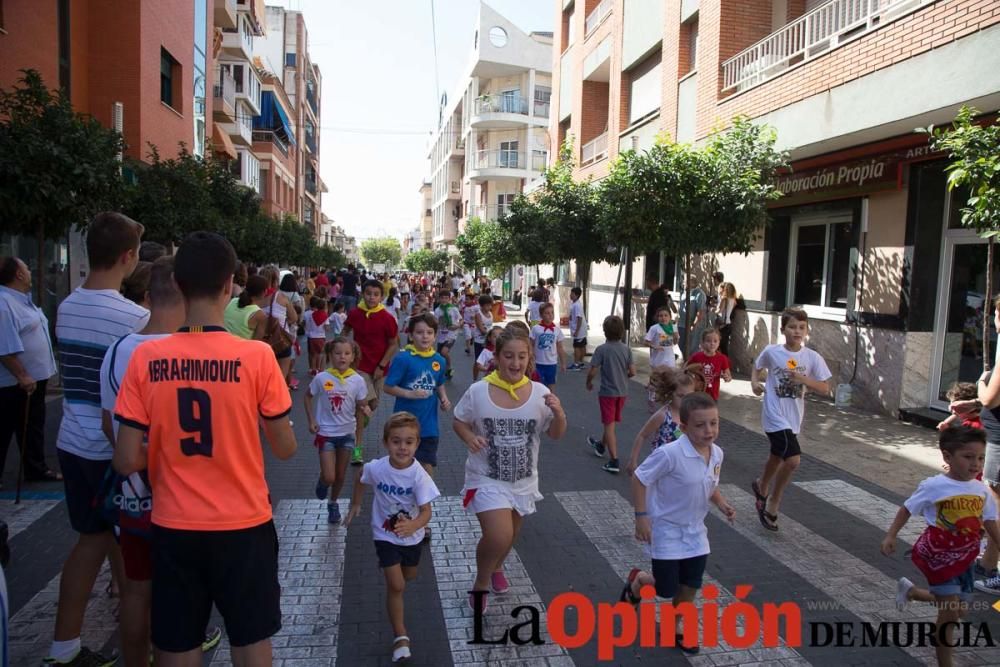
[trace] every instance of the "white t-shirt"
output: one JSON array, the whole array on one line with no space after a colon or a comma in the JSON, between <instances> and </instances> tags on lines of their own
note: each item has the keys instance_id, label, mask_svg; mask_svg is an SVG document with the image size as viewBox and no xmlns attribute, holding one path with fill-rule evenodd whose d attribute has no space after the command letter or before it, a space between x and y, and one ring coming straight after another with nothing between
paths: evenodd
<instances>
[{"instance_id":1,"label":"white t-shirt","mask_svg":"<svg viewBox=\"0 0 1000 667\"><path fill-rule=\"evenodd\" d=\"M330 323L330 331L333 336L338 336L342 334L347 315L343 312L335 312L330 315L329 321Z\"/></svg>"},{"instance_id":2,"label":"white t-shirt","mask_svg":"<svg viewBox=\"0 0 1000 667\"><path fill-rule=\"evenodd\" d=\"M119 389L130 359L134 351L141 343L162 338L170 334L130 334L115 342L106 352L100 370L100 384L101 408L113 414ZM120 424L117 420L112 418L112 425L116 438L118 433Z\"/></svg>"},{"instance_id":3,"label":"white t-shirt","mask_svg":"<svg viewBox=\"0 0 1000 667\"><path fill-rule=\"evenodd\" d=\"M532 300L529 303L528 308L529 316L529 320L533 322L541 320L540 309L542 302Z\"/></svg>"},{"instance_id":4,"label":"white t-shirt","mask_svg":"<svg viewBox=\"0 0 1000 667\"><path fill-rule=\"evenodd\" d=\"M587 322L584 313L581 298L571 303L569 310L569 321L570 337L576 339L587 338ZM576 334L579 327L579 335Z\"/></svg>"},{"instance_id":5,"label":"white t-shirt","mask_svg":"<svg viewBox=\"0 0 1000 667\"><path fill-rule=\"evenodd\" d=\"M490 369L491 364L494 362L494 352L484 347L480 354L476 360L477 364L484 369Z\"/></svg>"},{"instance_id":6,"label":"white t-shirt","mask_svg":"<svg viewBox=\"0 0 1000 667\"><path fill-rule=\"evenodd\" d=\"M419 514L419 508L440 496L440 492L430 476L415 459L408 468L400 469L393 467L388 456L364 464L360 482L373 487L372 530L374 539L406 546L421 544L426 529L421 528L408 537L398 537L391 529L396 518L403 517L415 520Z\"/></svg>"},{"instance_id":7,"label":"white t-shirt","mask_svg":"<svg viewBox=\"0 0 1000 667\"><path fill-rule=\"evenodd\" d=\"M699 556L710 552L707 529L704 520L709 510L709 500L719 483L723 451L713 443L708 463L684 434L675 442L656 448L635 471L635 477L647 487L647 511L651 519L652 531L651 558L661 560L677 560Z\"/></svg>"},{"instance_id":8,"label":"white t-shirt","mask_svg":"<svg viewBox=\"0 0 1000 667\"><path fill-rule=\"evenodd\" d=\"M463 307L462 314L463 320L465 324L471 327L475 327L475 314L481 310L478 303L471 305L467 305Z\"/></svg>"},{"instance_id":9,"label":"white t-shirt","mask_svg":"<svg viewBox=\"0 0 1000 667\"><path fill-rule=\"evenodd\" d=\"M652 344L665 347L664 350L650 349L650 363L651 367L664 366L675 367L675 356L673 346L673 336L666 333L658 323L651 326L644 338L644 340Z\"/></svg>"},{"instance_id":10,"label":"white t-shirt","mask_svg":"<svg viewBox=\"0 0 1000 667\"><path fill-rule=\"evenodd\" d=\"M476 311L483 325L485 331L481 331L473 320L473 338L474 342L485 346L486 339L489 331L493 325L492 311L489 315L483 313L481 307L477 307Z\"/></svg>"},{"instance_id":11,"label":"white t-shirt","mask_svg":"<svg viewBox=\"0 0 1000 667\"><path fill-rule=\"evenodd\" d=\"M540 500L537 469L541 433L547 431L553 418L552 410L545 405L544 397L551 392L543 385L532 381L532 395L520 406L513 409L501 409L489 397L489 386L484 380L471 385L454 409L454 418L470 425L475 434L485 438L488 444L480 451L468 454L465 467L464 490L493 487L507 488L515 495L529 495L535 500Z\"/></svg>"},{"instance_id":12,"label":"white t-shirt","mask_svg":"<svg viewBox=\"0 0 1000 667\"><path fill-rule=\"evenodd\" d=\"M447 307L449 318L445 319L445 307L442 305L435 309L434 314L439 323L439 329L437 339L438 343L452 342L456 340L457 336L457 330L450 327L456 327L461 325L461 316L456 306L450 303Z\"/></svg>"},{"instance_id":13,"label":"white t-shirt","mask_svg":"<svg viewBox=\"0 0 1000 667\"><path fill-rule=\"evenodd\" d=\"M304 317L306 337L310 339L325 339L327 329L330 325L332 319L328 318L321 324L317 325L313 316L315 311L310 309L305 312L303 316Z\"/></svg>"},{"instance_id":14,"label":"white t-shirt","mask_svg":"<svg viewBox=\"0 0 1000 667\"><path fill-rule=\"evenodd\" d=\"M791 383L788 379L792 370L818 381L827 381L832 375L824 360L817 352L804 346L797 352L790 351L782 344L770 344L762 351L755 364L756 369L767 369L767 373L762 411L762 424L765 432L769 433L788 429L797 435L800 431L804 413L805 385Z\"/></svg>"},{"instance_id":15,"label":"white t-shirt","mask_svg":"<svg viewBox=\"0 0 1000 667\"><path fill-rule=\"evenodd\" d=\"M400 301L398 297L394 297L392 301L384 304L385 308L393 317L398 319L398 313L401 306Z\"/></svg>"},{"instance_id":16,"label":"white t-shirt","mask_svg":"<svg viewBox=\"0 0 1000 667\"><path fill-rule=\"evenodd\" d=\"M313 378L309 386L309 393L313 396L316 422L319 428L318 436L331 437L354 434L356 429L356 410L358 405L367 399L367 386L360 374L354 373L342 380L326 371L322 371Z\"/></svg>"},{"instance_id":17,"label":"white t-shirt","mask_svg":"<svg viewBox=\"0 0 1000 667\"><path fill-rule=\"evenodd\" d=\"M922 481L915 492L903 504L912 515L921 515L929 526L936 526L952 533L961 528L973 530L978 534L982 527L982 520L998 520L998 510L995 498L984 483L978 480L961 481L953 479L944 474L939 474Z\"/></svg>"},{"instance_id":18,"label":"white t-shirt","mask_svg":"<svg viewBox=\"0 0 1000 667\"><path fill-rule=\"evenodd\" d=\"M560 345L565 337L560 327L553 325L553 329L547 330L543 325L539 324L532 327L530 331L530 339L534 341L535 363L541 365L557 365L559 361L559 355Z\"/></svg>"},{"instance_id":19,"label":"white t-shirt","mask_svg":"<svg viewBox=\"0 0 1000 667\"><path fill-rule=\"evenodd\" d=\"M457 276L453 276L451 279L451 287L453 291L458 291L461 287L462 281L461 277Z\"/></svg>"},{"instance_id":20,"label":"white t-shirt","mask_svg":"<svg viewBox=\"0 0 1000 667\"><path fill-rule=\"evenodd\" d=\"M62 418L57 438L57 448L89 460L111 460L114 450L102 431L101 420L100 370L106 350L119 339L145 327L149 318L149 311L125 298L115 290L93 290L80 287L75 290L59 305L56 323L56 333L64 394Z\"/></svg>"}]
</instances>

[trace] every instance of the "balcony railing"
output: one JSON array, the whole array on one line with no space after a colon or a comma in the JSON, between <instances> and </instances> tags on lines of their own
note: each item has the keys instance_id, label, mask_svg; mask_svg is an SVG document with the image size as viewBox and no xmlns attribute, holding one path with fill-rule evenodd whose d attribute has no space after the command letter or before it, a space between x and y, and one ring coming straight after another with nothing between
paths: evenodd
<instances>
[{"instance_id":1,"label":"balcony railing","mask_svg":"<svg viewBox=\"0 0 1000 667\"><path fill-rule=\"evenodd\" d=\"M306 96L307 102L313 113L315 115L318 117L318 109L315 91L314 86L306 85Z\"/></svg>"},{"instance_id":2,"label":"balcony railing","mask_svg":"<svg viewBox=\"0 0 1000 667\"><path fill-rule=\"evenodd\" d=\"M534 100L533 109L533 114L537 117L548 118L550 114L550 101Z\"/></svg>"},{"instance_id":3,"label":"balcony railing","mask_svg":"<svg viewBox=\"0 0 1000 667\"><path fill-rule=\"evenodd\" d=\"M526 115L528 114L527 100L519 95L483 95L475 100L475 111L476 115L487 113L508 113Z\"/></svg>"},{"instance_id":4,"label":"balcony railing","mask_svg":"<svg viewBox=\"0 0 1000 667\"><path fill-rule=\"evenodd\" d=\"M288 155L288 143L279 135L271 130L253 130L252 135L252 141L257 142L272 143L286 158Z\"/></svg>"},{"instance_id":5,"label":"balcony railing","mask_svg":"<svg viewBox=\"0 0 1000 667\"><path fill-rule=\"evenodd\" d=\"M307 174L304 180L305 181L304 186L306 191L315 196L317 191L317 186L316 179L315 175Z\"/></svg>"},{"instance_id":6,"label":"balcony railing","mask_svg":"<svg viewBox=\"0 0 1000 667\"><path fill-rule=\"evenodd\" d=\"M235 81L229 71L220 68L216 73L217 80L213 85L213 97L222 99L231 108L235 108Z\"/></svg>"},{"instance_id":7,"label":"balcony railing","mask_svg":"<svg viewBox=\"0 0 1000 667\"><path fill-rule=\"evenodd\" d=\"M314 133L306 132L305 137L305 142L311 153L315 155L317 151L317 146Z\"/></svg>"},{"instance_id":8,"label":"balcony railing","mask_svg":"<svg viewBox=\"0 0 1000 667\"><path fill-rule=\"evenodd\" d=\"M848 40L877 29L887 18L935 0L832 0L791 22L723 63L723 90L734 89L738 92L757 85L778 75L793 65L823 55Z\"/></svg>"},{"instance_id":9,"label":"balcony railing","mask_svg":"<svg viewBox=\"0 0 1000 667\"><path fill-rule=\"evenodd\" d=\"M612 0L604 0L586 17L585 24L585 36L588 36L603 20L611 11L612 7Z\"/></svg>"},{"instance_id":10,"label":"balcony railing","mask_svg":"<svg viewBox=\"0 0 1000 667\"><path fill-rule=\"evenodd\" d=\"M507 168L512 169L530 169L534 171L540 171L545 168L547 161L547 151L532 151L530 158L525 152L513 150L501 149L497 150L481 150L477 152L473 169Z\"/></svg>"},{"instance_id":11,"label":"balcony railing","mask_svg":"<svg viewBox=\"0 0 1000 667\"><path fill-rule=\"evenodd\" d=\"M608 151L608 134L606 130L605 132L589 142L583 145L581 151L581 166L590 164L607 157Z\"/></svg>"},{"instance_id":12,"label":"balcony railing","mask_svg":"<svg viewBox=\"0 0 1000 667\"><path fill-rule=\"evenodd\" d=\"M510 211L510 205L499 205L481 206L472 207L469 217L475 216L484 221L498 220L508 215Z\"/></svg>"}]
</instances>

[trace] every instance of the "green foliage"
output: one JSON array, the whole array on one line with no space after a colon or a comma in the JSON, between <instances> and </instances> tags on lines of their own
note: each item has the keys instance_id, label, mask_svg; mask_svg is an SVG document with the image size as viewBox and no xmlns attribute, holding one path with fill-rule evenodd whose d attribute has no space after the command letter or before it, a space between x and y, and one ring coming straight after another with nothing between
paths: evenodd
<instances>
[{"instance_id":1,"label":"green foliage","mask_svg":"<svg viewBox=\"0 0 1000 667\"><path fill-rule=\"evenodd\" d=\"M313 251L312 260L308 263L312 266L319 268L333 269L345 266L347 263L347 257L338 249L331 246L315 246Z\"/></svg>"},{"instance_id":2,"label":"green foliage","mask_svg":"<svg viewBox=\"0 0 1000 667\"><path fill-rule=\"evenodd\" d=\"M516 237L510 226L503 221L494 221L486 222L472 216L468 221L464 233L455 239L462 265L468 269L488 268L492 274L498 275L515 264L524 261L525 252L530 243L527 239Z\"/></svg>"},{"instance_id":3,"label":"green foliage","mask_svg":"<svg viewBox=\"0 0 1000 667\"><path fill-rule=\"evenodd\" d=\"M975 122L978 110L963 105L950 129L931 127L919 130L930 135L930 144L934 150L947 152L952 162L947 166L949 190L961 186L969 191L969 198L965 206L961 209L963 225L974 228L983 238L996 238L1000 233L1000 122L981 125Z\"/></svg>"},{"instance_id":4,"label":"green foliage","mask_svg":"<svg viewBox=\"0 0 1000 667\"><path fill-rule=\"evenodd\" d=\"M403 260L404 265L407 270L415 272L442 272L447 270L451 258L446 250L419 249L409 253Z\"/></svg>"},{"instance_id":5,"label":"green foliage","mask_svg":"<svg viewBox=\"0 0 1000 667\"><path fill-rule=\"evenodd\" d=\"M369 239L363 242L359 250L361 256L367 266L371 266L375 264L385 264L391 266L395 266L400 262L402 251L401 246L398 239L386 237L387 238Z\"/></svg>"},{"instance_id":6,"label":"green foliage","mask_svg":"<svg viewBox=\"0 0 1000 667\"><path fill-rule=\"evenodd\" d=\"M69 100L60 93L49 92L37 70L23 70L23 76L12 90L0 90L0 230L7 233L59 238L73 227L81 228L99 211L116 208L120 205L122 184L118 156L125 146L120 134L99 124L97 120L74 112Z\"/></svg>"}]
</instances>

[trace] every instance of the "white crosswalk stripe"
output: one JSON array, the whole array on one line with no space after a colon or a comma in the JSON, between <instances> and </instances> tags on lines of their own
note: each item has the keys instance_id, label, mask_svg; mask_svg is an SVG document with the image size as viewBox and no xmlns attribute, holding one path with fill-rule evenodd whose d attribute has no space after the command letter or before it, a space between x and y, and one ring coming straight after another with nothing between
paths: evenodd
<instances>
[{"instance_id":1,"label":"white crosswalk stripe","mask_svg":"<svg viewBox=\"0 0 1000 667\"><path fill-rule=\"evenodd\" d=\"M627 500L614 490L576 492L558 492L554 494L567 512L624 583L632 567L640 567L648 572L650 568L650 558L647 548L635 539L633 530L634 522L633 508ZM764 662L771 665L809 665L799 653L787 646L768 648L759 643L748 649L736 649L724 644L721 640L718 647L702 647L700 656L713 656L717 659L714 664L738 664L756 662ZM720 608L735 600L731 592L706 573L703 583L716 585L719 590L718 604ZM688 660L694 664L708 664L702 659L693 657ZM596 513L593 508L601 508ZM700 606L700 598L695 602Z\"/></svg>"},{"instance_id":2,"label":"white crosswalk stripe","mask_svg":"<svg viewBox=\"0 0 1000 667\"><path fill-rule=\"evenodd\" d=\"M899 507L893 503L843 480L836 479L794 482L794 485L814 495L828 503L882 530L888 529L894 519ZM901 540L912 545L923 531L924 521L918 517L914 517L903 528L898 535Z\"/></svg>"},{"instance_id":3,"label":"white crosswalk stripe","mask_svg":"<svg viewBox=\"0 0 1000 667\"><path fill-rule=\"evenodd\" d=\"M545 612L541 613L542 645L512 646L491 646L471 645L467 643L474 635L473 614L468 604L468 592L472 586L476 568L476 547L481 533L476 517L462 508L460 496L435 499L433 507L431 554L434 559L437 584L454 665L521 664L536 666L566 667L574 664L563 648L553 643L546 630ZM516 606L527 605L543 610L544 606L515 549L511 550L505 564L505 572L510 584L510 591L502 596L490 595L488 608L484 616L484 636L493 639L512 624L511 612ZM419 658L418 647L414 645L414 657Z\"/></svg>"},{"instance_id":4,"label":"white crosswalk stripe","mask_svg":"<svg viewBox=\"0 0 1000 667\"><path fill-rule=\"evenodd\" d=\"M23 499L20 504L16 504L11 500L0 500L0 519L8 524L8 534L9 540L28 527L60 502L59 500L47 499L33 500Z\"/></svg>"},{"instance_id":5,"label":"white crosswalk stripe","mask_svg":"<svg viewBox=\"0 0 1000 667\"><path fill-rule=\"evenodd\" d=\"M346 529L328 525L326 505L314 500L280 500L273 513L279 541L279 582L281 586L282 630L272 638L274 665L280 665L286 660L302 660L296 664L332 667L336 664L346 539ZM212 665L231 665L231 649L225 636L213 656ZM342 513L346 512L349 500L341 499L339 505Z\"/></svg>"}]
</instances>

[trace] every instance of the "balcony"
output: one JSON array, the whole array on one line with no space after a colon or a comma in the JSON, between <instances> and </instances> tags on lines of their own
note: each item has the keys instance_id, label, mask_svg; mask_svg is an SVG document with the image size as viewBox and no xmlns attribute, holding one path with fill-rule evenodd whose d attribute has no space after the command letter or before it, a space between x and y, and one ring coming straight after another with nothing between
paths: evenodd
<instances>
[{"instance_id":1,"label":"balcony","mask_svg":"<svg viewBox=\"0 0 1000 667\"><path fill-rule=\"evenodd\" d=\"M235 145L242 147L248 147L252 146L252 137L253 131L252 127L253 117L247 114L243 111L237 111L234 122L220 123L220 127L229 135Z\"/></svg>"},{"instance_id":2,"label":"balcony","mask_svg":"<svg viewBox=\"0 0 1000 667\"><path fill-rule=\"evenodd\" d=\"M213 116L215 120L220 122L231 121L235 119L235 81L228 71L220 68L216 73L216 80L213 86Z\"/></svg>"},{"instance_id":3,"label":"balcony","mask_svg":"<svg viewBox=\"0 0 1000 667\"><path fill-rule=\"evenodd\" d=\"M315 197L317 193L317 180L315 174L307 172L304 179L304 187L306 192Z\"/></svg>"},{"instance_id":4,"label":"balcony","mask_svg":"<svg viewBox=\"0 0 1000 667\"><path fill-rule=\"evenodd\" d=\"M307 147L311 154L316 155L317 153L317 144L314 133L307 130L305 134L305 143Z\"/></svg>"},{"instance_id":5,"label":"balcony","mask_svg":"<svg viewBox=\"0 0 1000 667\"><path fill-rule=\"evenodd\" d=\"M213 15L215 26L224 29L228 28L233 29L237 29L237 10L235 0L214 0L213 7L214 8Z\"/></svg>"},{"instance_id":6,"label":"balcony","mask_svg":"<svg viewBox=\"0 0 1000 667\"><path fill-rule=\"evenodd\" d=\"M543 170L547 163L547 152L536 150L529 155L522 151L503 149L497 150L480 150L475 155L469 177L474 180L487 180L497 178L532 178L534 174Z\"/></svg>"},{"instance_id":7,"label":"balcony","mask_svg":"<svg viewBox=\"0 0 1000 667\"><path fill-rule=\"evenodd\" d=\"M581 149L581 158L580 167L585 166L607 158L608 154L608 133L606 131L591 141L583 145Z\"/></svg>"},{"instance_id":8,"label":"balcony","mask_svg":"<svg viewBox=\"0 0 1000 667\"><path fill-rule=\"evenodd\" d=\"M231 68L235 82L235 90L236 98L244 100L249 108L253 111L253 115L259 115L261 111L261 95L262 85L256 70L248 63L240 65L232 65Z\"/></svg>"},{"instance_id":9,"label":"balcony","mask_svg":"<svg viewBox=\"0 0 1000 667\"><path fill-rule=\"evenodd\" d=\"M474 103L473 114L470 120L470 125L475 128L484 129L514 129L532 125L547 126L547 116L529 116L529 107L528 100L520 95L500 94L487 94L476 99ZM536 109L532 105L532 113Z\"/></svg>"},{"instance_id":10,"label":"balcony","mask_svg":"<svg viewBox=\"0 0 1000 667\"><path fill-rule=\"evenodd\" d=\"M723 63L723 91L741 92L780 75L791 67L822 56L847 42L877 29L886 23L935 0L832 0L791 22Z\"/></svg>"},{"instance_id":11,"label":"balcony","mask_svg":"<svg viewBox=\"0 0 1000 667\"><path fill-rule=\"evenodd\" d=\"M269 130L252 130L252 141L255 143L263 143L273 145L283 156L288 157L288 143L280 135L273 131Z\"/></svg>"},{"instance_id":12,"label":"balcony","mask_svg":"<svg viewBox=\"0 0 1000 667\"><path fill-rule=\"evenodd\" d=\"M612 9L612 4L611 0L604 0L586 17L585 24L585 38L591 34L603 21L610 13Z\"/></svg>"},{"instance_id":13,"label":"balcony","mask_svg":"<svg viewBox=\"0 0 1000 667\"><path fill-rule=\"evenodd\" d=\"M490 221L499 220L507 216L510 211L509 205L496 205L484 206L480 205L471 208L469 218L474 216L484 221Z\"/></svg>"},{"instance_id":14,"label":"balcony","mask_svg":"<svg viewBox=\"0 0 1000 667\"><path fill-rule=\"evenodd\" d=\"M237 21L238 25L230 28L222 27L223 34L222 53L234 57L251 61L253 56L253 34L251 33L248 20L245 15L240 15Z\"/></svg>"},{"instance_id":15,"label":"balcony","mask_svg":"<svg viewBox=\"0 0 1000 667\"><path fill-rule=\"evenodd\" d=\"M306 99L309 107L312 111L313 115L318 119L318 103L316 97L315 87L311 82L306 85Z\"/></svg>"}]
</instances>

